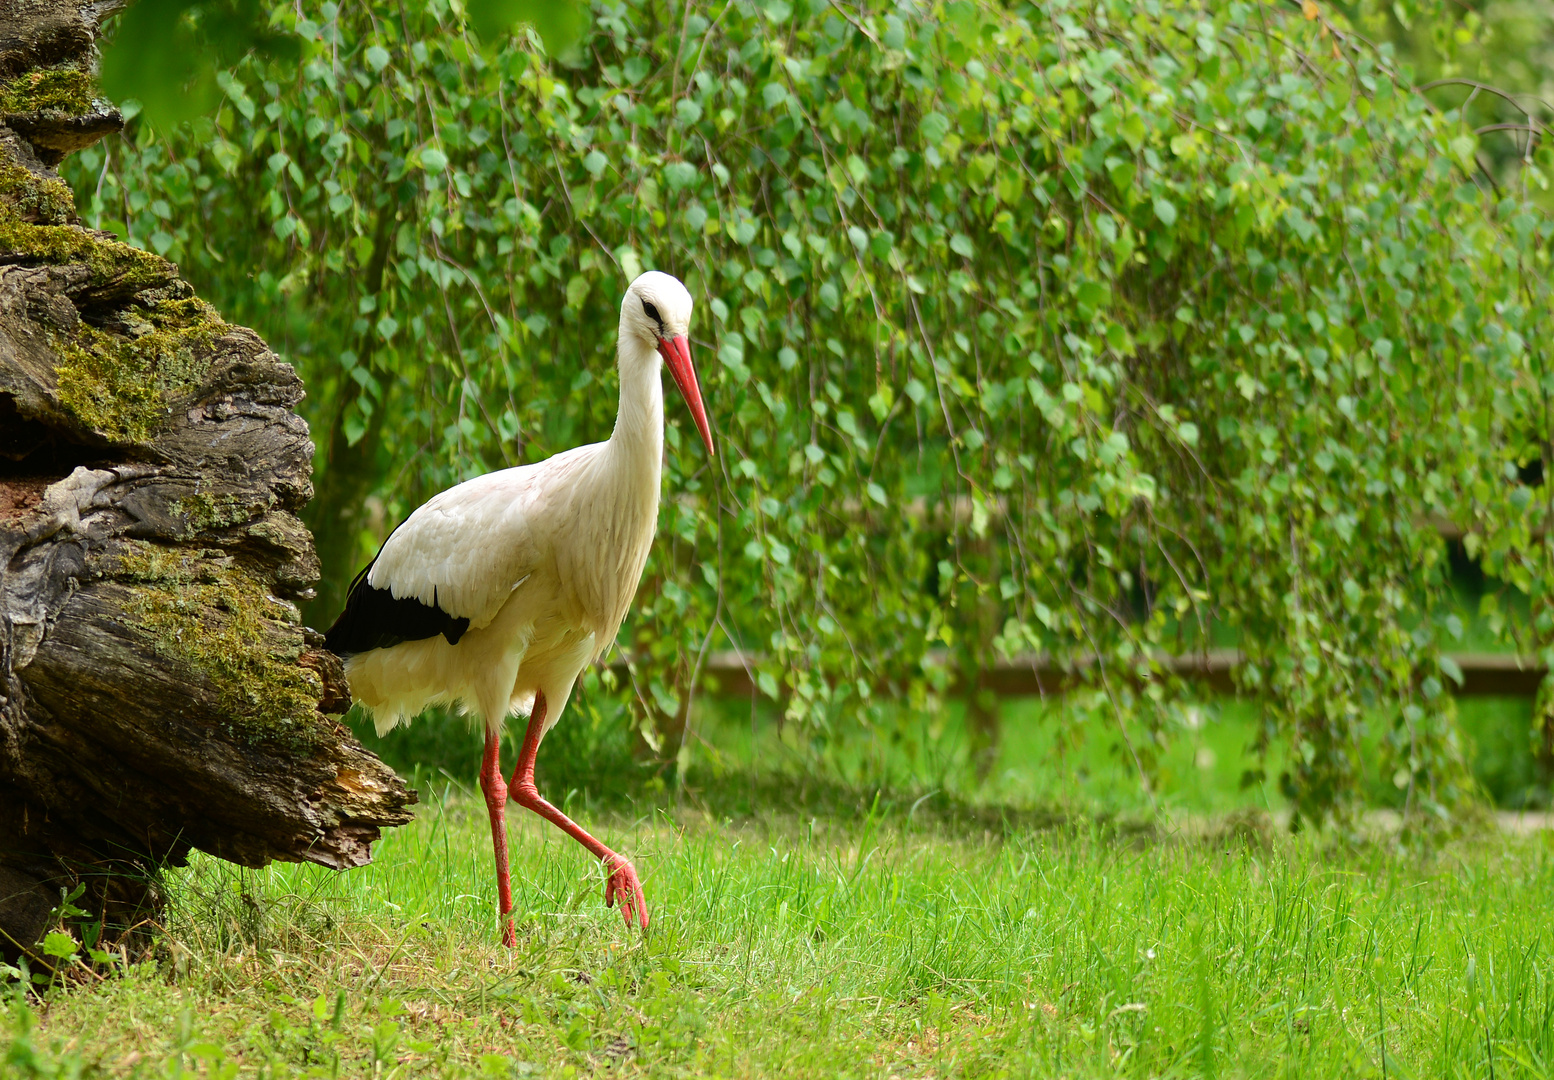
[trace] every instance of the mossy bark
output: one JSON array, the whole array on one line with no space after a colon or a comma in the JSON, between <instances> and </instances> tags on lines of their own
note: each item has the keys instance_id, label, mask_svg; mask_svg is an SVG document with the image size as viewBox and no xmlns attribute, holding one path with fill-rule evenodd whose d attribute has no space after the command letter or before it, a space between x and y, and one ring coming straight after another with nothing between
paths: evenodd
<instances>
[{"instance_id":1,"label":"mossy bark","mask_svg":"<svg viewBox=\"0 0 1554 1080\"><path fill-rule=\"evenodd\" d=\"M95 23L111 9L103 3L0 0L0 955L29 952L65 889L86 885L76 904L121 933L152 923L162 903L159 871L196 848L254 867L273 859L309 860L340 869L365 863L382 827L406 822L415 793L330 717L350 702L340 666L297 614L319 577L312 539L297 515L311 495L312 442L294 407L303 395L299 379L252 331L225 324L166 261L79 225L69 190L51 170L66 153L119 126L118 113L93 93Z\"/></svg>"}]
</instances>

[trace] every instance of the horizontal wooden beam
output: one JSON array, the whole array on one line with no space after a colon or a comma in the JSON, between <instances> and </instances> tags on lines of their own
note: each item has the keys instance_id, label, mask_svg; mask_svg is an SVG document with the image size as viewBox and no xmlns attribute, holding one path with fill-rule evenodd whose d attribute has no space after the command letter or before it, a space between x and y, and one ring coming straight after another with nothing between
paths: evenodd
<instances>
[{"instance_id":1,"label":"horizontal wooden beam","mask_svg":"<svg viewBox=\"0 0 1554 1080\"><path fill-rule=\"evenodd\" d=\"M949 499L930 499L920 496L908 500L903 507L907 519L919 522L932 518L962 525L974 519L974 501L962 494ZM1464 527L1443 514L1431 512L1414 516L1412 520L1416 528L1432 529L1446 542L1461 542L1468 532ZM858 518L871 509L859 499L845 499L833 509L845 518ZM985 507L991 519L1001 519L1008 511L1008 500L1002 495L986 501ZM705 503L700 495L683 493L672 497L677 504L699 510ZM1545 534L1544 526L1538 525L1531 530L1533 538L1542 538Z\"/></svg>"},{"instance_id":2,"label":"horizontal wooden beam","mask_svg":"<svg viewBox=\"0 0 1554 1080\"><path fill-rule=\"evenodd\" d=\"M1486 696L1534 697L1547 669L1531 659L1506 654L1458 653L1449 655L1464 675L1461 687L1445 676L1441 680L1446 689L1459 697ZM1018 697L1060 695L1082 684L1085 664L1064 668L1047 655L1031 654L997 662L979 676L979 685L1001 697ZM1185 655L1163 655L1156 658L1165 671L1199 685L1215 694L1232 695L1237 691L1232 672L1244 661L1239 649L1212 649ZM728 697L748 697L755 694L754 669L760 658L732 650L710 653L703 667L704 683L700 691ZM1144 680L1138 668L1111 667L1109 677L1121 677L1135 685ZM610 666L623 681L628 678L625 662L618 662ZM963 692L963 679L952 677L953 692Z\"/></svg>"},{"instance_id":3,"label":"horizontal wooden beam","mask_svg":"<svg viewBox=\"0 0 1554 1080\"><path fill-rule=\"evenodd\" d=\"M1441 680L1446 689L1458 696L1534 696L1547 670L1534 661L1513 655L1480 653L1449 654L1464 676L1460 687L1444 675ZM1033 656L999 662L981 677L981 684L1002 696L1032 696L1062 692L1081 683L1080 671L1065 672L1045 657ZM1232 672L1244 661L1239 649L1215 649L1181 656L1167 655L1156 658L1167 673L1201 685L1216 693L1230 695L1237 691ZM1140 681L1134 671L1124 673L1132 681Z\"/></svg>"},{"instance_id":4,"label":"horizontal wooden beam","mask_svg":"<svg viewBox=\"0 0 1554 1080\"><path fill-rule=\"evenodd\" d=\"M1463 686L1455 689L1456 696L1534 696L1548 670L1533 659L1503 654L1468 653L1452 655L1464 675ZM1453 689L1450 681L1443 679L1449 689Z\"/></svg>"}]
</instances>

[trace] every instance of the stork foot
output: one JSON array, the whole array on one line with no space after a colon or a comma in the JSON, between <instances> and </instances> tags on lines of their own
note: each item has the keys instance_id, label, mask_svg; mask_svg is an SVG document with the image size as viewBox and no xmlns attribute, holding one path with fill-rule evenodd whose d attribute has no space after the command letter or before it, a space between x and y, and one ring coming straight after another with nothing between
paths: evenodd
<instances>
[{"instance_id":1,"label":"stork foot","mask_svg":"<svg viewBox=\"0 0 1554 1080\"><path fill-rule=\"evenodd\" d=\"M627 927L631 927L635 919L645 931L649 923L642 886L632 863L619 855L615 855L605 862L611 871L605 890L606 905L613 907L618 903Z\"/></svg>"}]
</instances>

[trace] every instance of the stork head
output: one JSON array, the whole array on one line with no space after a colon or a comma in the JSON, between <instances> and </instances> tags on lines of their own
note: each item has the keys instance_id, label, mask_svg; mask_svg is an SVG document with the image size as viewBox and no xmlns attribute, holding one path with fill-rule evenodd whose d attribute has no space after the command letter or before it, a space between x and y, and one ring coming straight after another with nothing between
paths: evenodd
<instances>
[{"instance_id":1,"label":"stork head","mask_svg":"<svg viewBox=\"0 0 1554 1080\"><path fill-rule=\"evenodd\" d=\"M710 456L715 452L694 366L691 360L687 335L693 309L693 300L685 286L673 276L656 271L648 271L637 277L628 288L621 307L621 336L634 335L644 345L655 349L664 361L685 399Z\"/></svg>"}]
</instances>

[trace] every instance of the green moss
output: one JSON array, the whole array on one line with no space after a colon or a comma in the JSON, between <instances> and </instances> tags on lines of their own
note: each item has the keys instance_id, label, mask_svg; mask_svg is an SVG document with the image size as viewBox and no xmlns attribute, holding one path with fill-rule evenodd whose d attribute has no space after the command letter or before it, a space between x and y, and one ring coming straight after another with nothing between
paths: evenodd
<instances>
[{"instance_id":1,"label":"green moss","mask_svg":"<svg viewBox=\"0 0 1554 1080\"><path fill-rule=\"evenodd\" d=\"M197 299L164 299L130 313L143 316L145 333L128 339L84 325L54 338L62 360L57 370L60 402L88 427L115 441L145 442L164 424L171 403L196 389L209 370L208 349L222 321L212 308ZM167 260L73 225L74 205L70 190L61 181L37 175L15 163L0 162L0 250L53 265L85 264L93 274L90 284L116 295L129 295L173 281L177 271Z\"/></svg>"},{"instance_id":2,"label":"green moss","mask_svg":"<svg viewBox=\"0 0 1554 1080\"><path fill-rule=\"evenodd\" d=\"M34 258L43 263L54 264L85 263L91 270L97 283L118 282L124 293L167 283L176 275L172 265L160 257L114 240L102 239L77 226L61 224L40 224L26 219L20 209L25 198L13 197L0 203L0 250Z\"/></svg>"},{"instance_id":3,"label":"green moss","mask_svg":"<svg viewBox=\"0 0 1554 1080\"><path fill-rule=\"evenodd\" d=\"M82 324L71 332L56 334L54 344L61 358L56 371L60 403L85 425L112 440L146 443L164 424L174 403L198 390L209 372L211 344L222 322L212 308L197 300L177 300L131 310L146 317L144 334L129 339Z\"/></svg>"},{"instance_id":4,"label":"green moss","mask_svg":"<svg viewBox=\"0 0 1554 1080\"><path fill-rule=\"evenodd\" d=\"M321 744L325 724L316 711L323 689L316 674L295 664L301 641L289 642L276 625L280 608L263 582L238 565L144 542L128 542L120 554L116 577L132 587L136 596L128 608L131 618L149 635L159 651L201 674L216 689L232 735L246 745L267 745L304 751Z\"/></svg>"},{"instance_id":5,"label":"green moss","mask_svg":"<svg viewBox=\"0 0 1554 1080\"><path fill-rule=\"evenodd\" d=\"M92 78L84 72L68 68L32 72L0 85L0 112L14 115L53 112L74 116L84 115L91 112L96 89Z\"/></svg>"},{"instance_id":6,"label":"green moss","mask_svg":"<svg viewBox=\"0 0 1554 1080\"><path fill-rule=\"evenodd\" d=\"M68 185L59 179L42 177L13 162L0 162L0 196L15 209L18 217L29 223L63 224L71 220L75 212L73 194Z\"/></svg>"},{"instance_id":7,"label":"green moss","mask_svg":"<svg viewBox=\"0 0 1554 1080\"><path fill-rule=\"evenodd\" d=\"M158 329L166 331L188 331L193 330L212 331L224 323L213 306L198 298L192 296L184 299L161 299L149 311L149 317Z\"/></svg>"},{"instance_id":8,"label":"green moss","mask_svg":"<svg viewBox=\"0 0 1554 1080\"><path fill-rule=\"evenodd\" d=\"M175 267L165 259L110 238L104 238L72 223L75 211L73 196L67 185L59 179L40 176L13 162L0 163L0 251L26 256L48 264L84 263L92 272L94 285L114 284L116 291L129 294L138 290L168 283L176 276Z\"/></svg>"},{"instance_id":9,"label":"green moss","mask_svg":"<svg viewBox=\"0 0 1554 1080\"><path fill-rule=\"evenodd\" d=\"M0 162L0 252L24 256L49 265L84 264L91 270L93 286L111 286L114 293L127 296L144 289L166 284L176 277L176 267L161 257L91 232L74 223L75 207L70 187L57 178L41 176L13 162Z\"/></svg>"}]
</instances>

